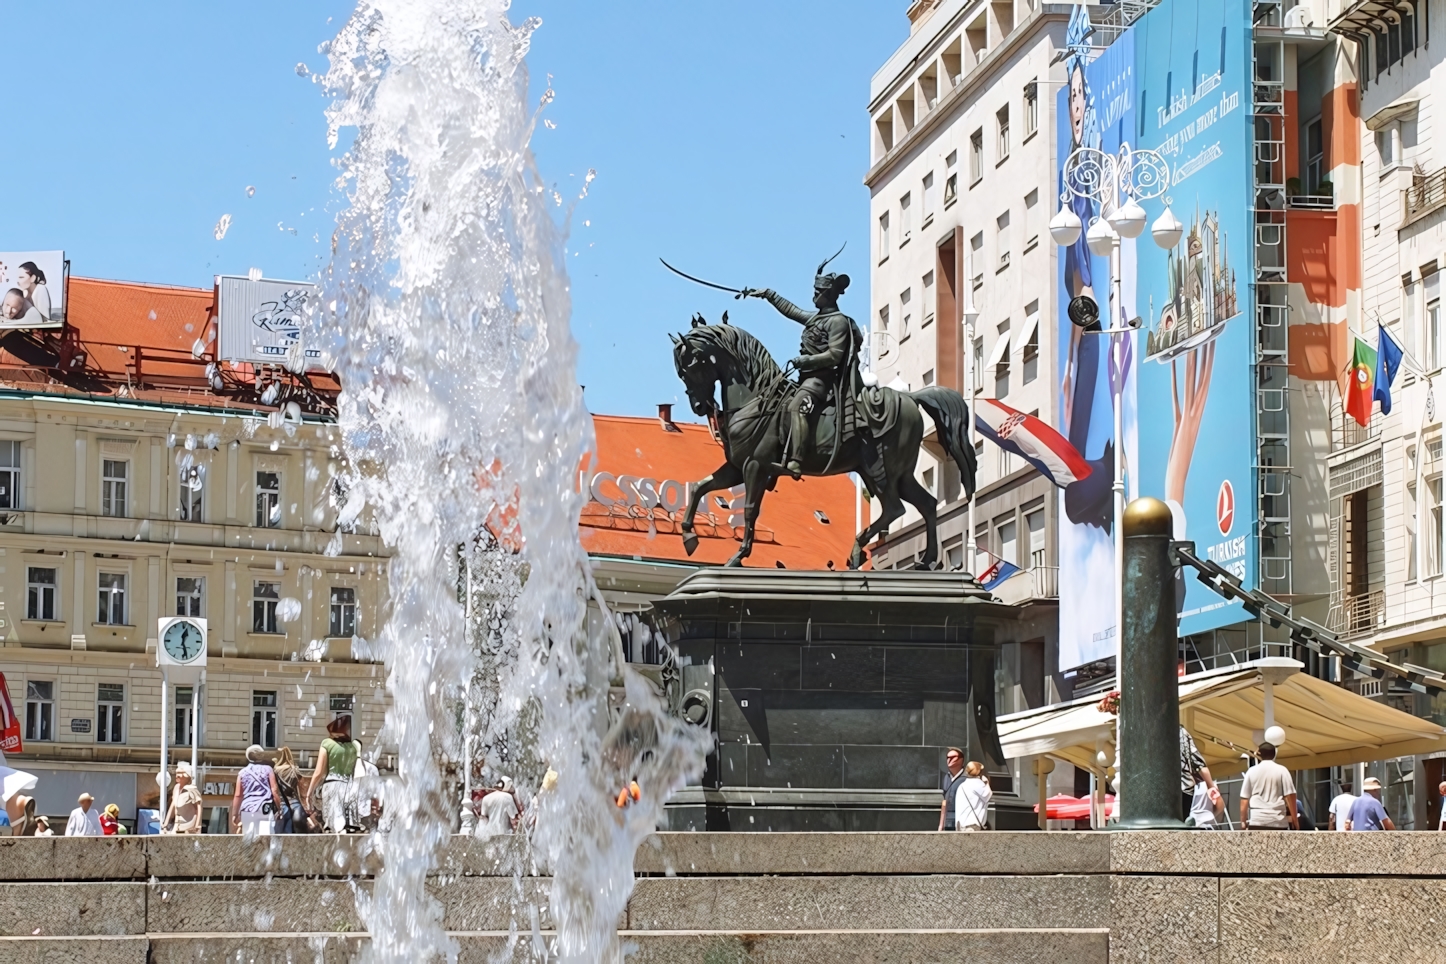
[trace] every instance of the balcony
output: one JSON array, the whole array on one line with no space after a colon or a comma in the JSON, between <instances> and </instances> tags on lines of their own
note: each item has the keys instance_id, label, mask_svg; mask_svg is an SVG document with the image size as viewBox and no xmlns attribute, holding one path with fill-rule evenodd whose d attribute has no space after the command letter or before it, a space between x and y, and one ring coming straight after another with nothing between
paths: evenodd
<instances>
[{"instance_id":1,"label":"balcony","mask_svg":"<svg viewBox=\"0 0 1446 964\"><path fill-rule=\"evenodd\" d=\"M1380 434L1380 418L1374 411L1366 426L1360 425L1353 416L1346 414L1337 403L1331 413L1331 452L1344 451L1378 438Z\"/></svg>"},{"instance_id":2,"label":"balcony","mask_svg":"<svg viewBox=\"0 0 1446 964\"><path fill-rule=\"evenodd\" d=\"M1018 573L994 588L993 595L1009 605L1017 605L1032 601L1057 600L1059 595L1059 571L1058 567L1036 566Z\"/></svg>"},{"instance_id":3,"label":"balcony","mask_svg":"<svg viewBox=\"0 0 1446 964\"><path fill-rule=\"evenodd\" d=\"M1402 191L1403 228L1418 220L1425 217L1446 205L1446 167L1431 174L1421 172L1413 173L1411 187Z\"/></svg>"},{"instance_id":4,"label":"balcony","mask_svg":"<svg viewBox=\"0 0 1446 964\"><path fill-rule=\"evenodd\" d=\"M1354 595L1342 596L1333 599L1328 618L1328 628L1345 639L1373 634L1385 623L1385 594L1383 589Z\"/></svg>"}]
</instances>

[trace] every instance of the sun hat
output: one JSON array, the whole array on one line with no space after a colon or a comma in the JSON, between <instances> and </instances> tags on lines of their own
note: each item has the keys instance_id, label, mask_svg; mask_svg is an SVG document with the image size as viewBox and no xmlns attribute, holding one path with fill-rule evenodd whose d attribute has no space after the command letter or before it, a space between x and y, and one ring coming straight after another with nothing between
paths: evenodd
<instances>
[{"instance_id":1,"label":"sun hat","mask_svg":"<svg viewBox=\"0 0 1446 964\"><path fill-rule=\"evenodd\" d=\"M1362 788L1364 790L1382 790L1382 785L1378 779L1374 777L1368 777L1363 781Z\"/></svg>"}]
</instances>

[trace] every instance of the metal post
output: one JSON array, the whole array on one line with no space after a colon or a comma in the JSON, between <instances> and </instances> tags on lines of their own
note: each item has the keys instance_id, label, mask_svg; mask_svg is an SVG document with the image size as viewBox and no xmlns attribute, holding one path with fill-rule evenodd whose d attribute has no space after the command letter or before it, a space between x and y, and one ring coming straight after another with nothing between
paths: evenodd
<instances>
[{"instance_id":1,"label":"metal post","mask_svg":"<svg viewBox=\"0 0 1446 964\"><path fill-rule=\"evenodd\" d=\"M1048 790L1048 774L1054 770L1055 766L1054 760L1048 757L1041 756L1036 758L1033 765L1034 770L1038 778L1038 798L1039 802L1038 819L1038 826L1040 830L1048 830L1047 802Z\"/></svg>"},{"instance_id":2,"label":"metal post","mask_svg":"<svg viewBox=\"0 0 1446 964\"><path fill-rule=\"evenodd\" d=\"M1122 522L1125 509L1125 489L1123 475L1122 399L1124 380L1122 375L1119 392L1111 392L1113 424L1113 476L1112 491L1113 503L1115 590L1114 608L1115 618L1115 637L1116 681L1118 689L1122 662L1123 604L1123 565L1124 539ZM1120 285L1121 249L1119 238L1116 234L1110 257L1110 317L1109 328L1115 328L1121 313ZM1114 355L1115 340L1126 336L1111 334L1110 355Z\"/></svg>"},{"instance_id":3,"label":"metal post","mask_svg":"<svg viewBox=\"0 0 1446 964\"><path fill-rule=\"evenodd\" d=\"M190 710L191 753L191 778L193 786L197 785L200 778L200 772L198 766L198 757L199 735L198 729L199 717L199 706L204 679L204 675L193 683Z\"/></svg>"},{"instance_id":4,"label":"metal post","mask_svg":"<svg viewBox=\"0 0 1446 964\"><path fill-rule=\"evenodd\" d=\"M1172 518L1168 505L1155 498L1140 498L1129 504L1123 516L1124 563L1120 718L1118 738L1122 768L1120 792L1128 797L1119 826L1123 829L1183 829L1180 785L1177 657L1178 643L1174 579L1175 569L1170 556Z\"/></svg>"},{"instance_id":5,"label":"metal post","mask_svg":"<svg viewBox=\"0 0 1446 964\"><path fill-rule=\"evenodd\" d=\"M168 669L163 667L161 686L161 742L160 769L158 777L159 791L159 820L164 823L167 808L168 742L168 736L166 723L168 686Z\"/></svg>"},{"instance_id":6,"label":"metal post","mask_svg":"<svg viewBox=\"0 0 1446 964\"><path fill-rule=\"evenodd\" d=\"M971 448L975 448L975 383L976 373L974 367L974 323L979 313L973 301L972 282L968 279L960 279L960 283L969 285L962 314L964 329L965 381L964 394L968 408L967 441ZM971 495L966 506L966 523L964 572L976 575L977 559L977 550L975 520L975 498Z\"/></svg>"}]
</instances>

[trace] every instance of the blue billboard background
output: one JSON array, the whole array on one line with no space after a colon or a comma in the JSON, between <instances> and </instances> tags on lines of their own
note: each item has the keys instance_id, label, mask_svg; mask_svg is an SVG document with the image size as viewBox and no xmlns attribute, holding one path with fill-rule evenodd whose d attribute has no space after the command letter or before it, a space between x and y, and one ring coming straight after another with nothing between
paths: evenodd
<instances>
[{"instance_id":1,"label":"blue billboard background","mask_svg":"<svg viewBox=\"0 0 1446 964\"><path fill-rule=\"evenodd\" d=\"M1143 202L1151 226L1168 204L1185 229L1175 249L1161 250L1147 230L1139 239L1121 241L1121 286L1112 314L1107 311L1109 259L1091 256L1083 239L1061 252L1058 311L1061 390L1060 430L1092 466L1091 477L1061 491L1060 564L1060 666L1067 669L1114 653L1113 552L1109 526L1113 392L1121 396L1127 498L1155 496L1171 506L1177 538L1193 540L1198 550L1254 587L1257 582L1254 390L1253 212L1250 5L1244 0L1210 3L1165 0L1091 61L1082 7L1071 22L1067 82L1058 94L1058 187L1063 193L1065 161L1077 147L1096 147L1121 159L1138 149L1158 150L1170 167L1171 186L1164 196ZM1180 604L1180 635L1207 631L1247 618L1238 603L1229 604L1194 579L1185 579ZM1138 315L1144 330L1132 336L1079 335L1065 312L1072 296L1090 293L1101 307L1101 320L1115 328ZM1086 227L1105 212L1077 197L1070 202Z\"/></svg>"},{"instance_id":2,"label":"blue billboard background","mask_svg":"<svg viewBox=\"0 0 1446 964\"><path fill-rule=\"evenodd\" d=\"M1139 245L1140 296L1148 335L1139 361L1141 493L1166 500L1174 516L1176 537L1194 540L1198 551L1230 570L1252 588L1257 582L1254 398L1253 126L1250 83L1251 7L1243 0L1204 4L1167 0L1136 23L1140 84L1139 145L1162 153L1171 168L1170 206L1186 229L1178 246L1169 252L1152 243ZM1202 632L1247 619L1239 603L1228 603L1194 579L1186 579L1180 634ZM1164 210L1164 198L1144 204L1152 222Z\"/></svg>"}]
</instances>

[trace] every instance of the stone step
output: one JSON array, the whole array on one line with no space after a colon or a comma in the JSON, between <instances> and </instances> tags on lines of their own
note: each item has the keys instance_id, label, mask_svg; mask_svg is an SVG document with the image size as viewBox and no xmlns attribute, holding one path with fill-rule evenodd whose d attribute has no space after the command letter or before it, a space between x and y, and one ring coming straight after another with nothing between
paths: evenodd
<instances>
[{"instance_id":1,"label":"stone step","mask_svg":"<svg viewBox=\"0 0 1446 964\"><path fill-rule=\"evenodd\" d=\"M897 930L717 931L622 931L619 937L636 951L628 957L629 964L953 964L964 959L973 964L1108 964L1109 933L1099 929L901 929ZM56 964L78 960L93 964L204 964L242 961L248 964L349 964L366 942L365 935L316 932L284 934L209 933L108 937L0 937L0 959L10 964ZM461 951L458 964L495 964L508 944L507 932L454 932ZM529 964L536 959L526 938L513 947L512 964Z\"/></svg>"}]
</instances>

